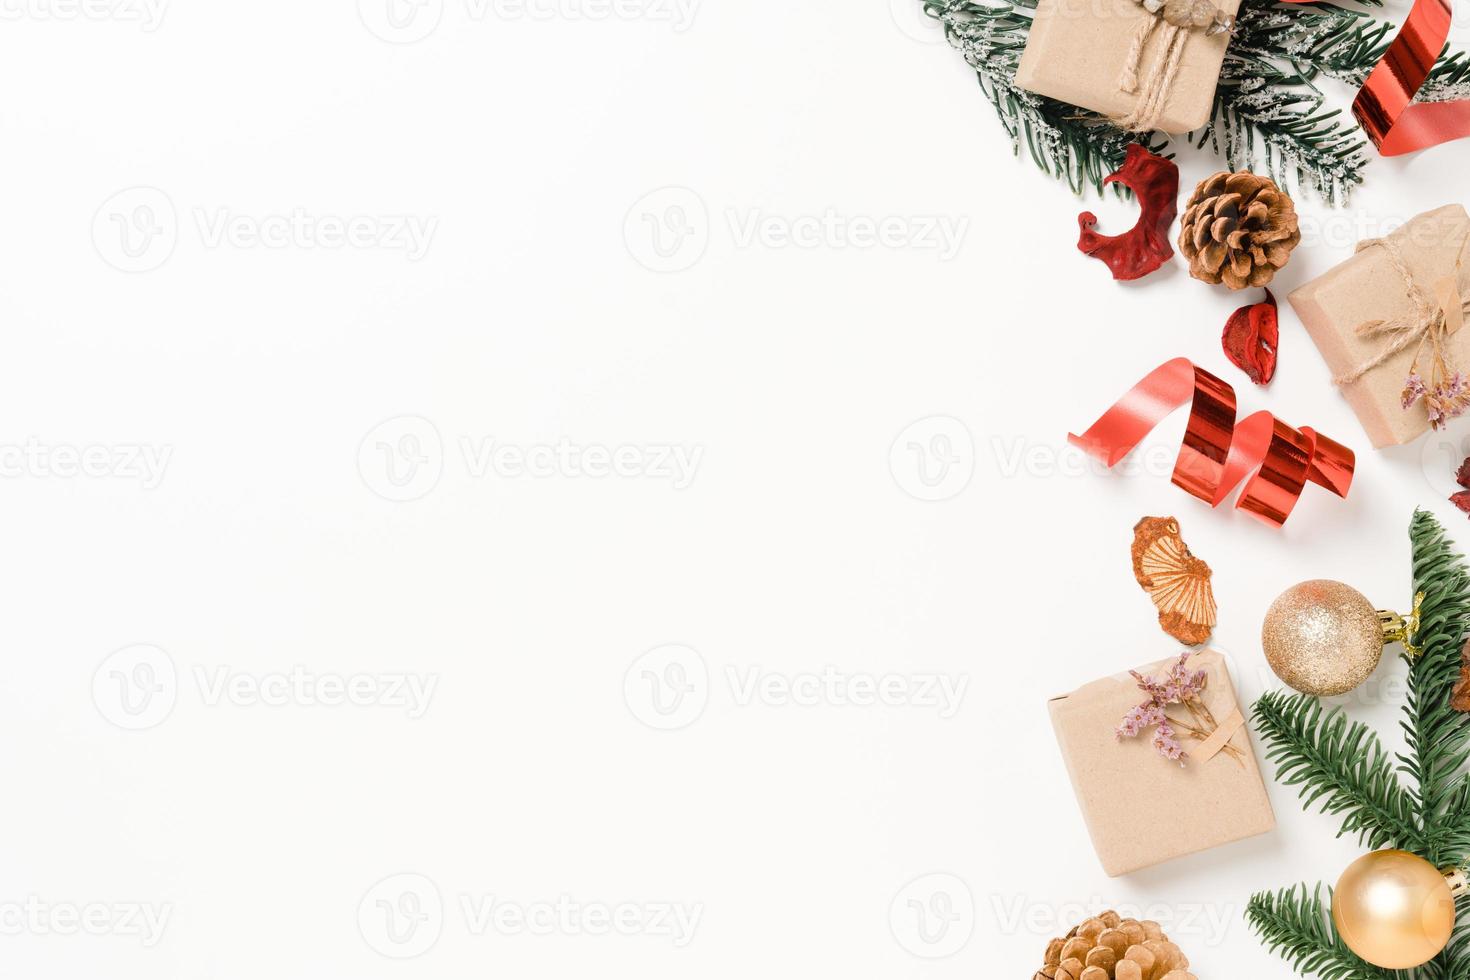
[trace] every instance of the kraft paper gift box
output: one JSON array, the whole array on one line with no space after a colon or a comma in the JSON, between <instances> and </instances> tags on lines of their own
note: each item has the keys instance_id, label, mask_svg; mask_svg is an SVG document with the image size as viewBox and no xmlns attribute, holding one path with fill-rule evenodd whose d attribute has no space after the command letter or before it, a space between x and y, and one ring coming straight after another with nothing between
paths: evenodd
<instances>
[{"instance_id":1,"label":"kraft paper gift box","mask_svg":"<svg viewBox=\"0 0 1470 980\"><path fill-rule=\"evenodd\" d=\"M1137 109L1144 82L1166 53L1168 43L1166 31L1155 28L1144 47L1138 70L1140 90L1130 93L1121 88L1120 77L1141 24L1155 17L1136 0L1039 0L1014 82L1023 89L1120 119ZM1202 30L1188 30L1176 76L1170 86L1155 128L1170 133L1183 133L1200 128L1208 121L1230 35L1225 33L1209 36ZM1235 15L1241 0L1215 0L1223 15Z\"/></svg>"},{"instance_id":2,"label":"kraft paper gift box","mask_svg":"<svg viewBox=\"0 0 1470 980\"><path fill-rule=\"evenodd\" d=\"M1220 737L1237 752L1218 751L1206 759L1197 756L1209 752L1208 743L1179 737L1189 755L1183 766L1158 754L1152 744L1152 729L1122 740L1114 733L1128 710L1147 698L1127 672L1095 681L1048 702L1053 725L1092 843L1106 873L1114 877L1212 847L1272 831L1274 816L1223 657L1211 650L1191 655L1189 669L1207 671L1208 680L1201 697L1220 726ZM1137 670L1146 677L1165 674L1177 656ZM1189 721L1190 715L1181 704L1166 709L1170 717Z\"/></svg>"},{"instance_id":3,"label":"kraft paper gift box","mask_svg":"<svg viewBox=\"0 0 1470 980\"><path fill-rule=\"evenodd\" d=\"M1345 379L1381 355L1394 340L1391 335L1361 332L1362 325L1415 317L1425 301L1438 311L1436 288L1457 274L1457 266L1470 235L1470 217L1462 205L1449 205L1415 217L1384 240L1392 247L1362 245L1356 255L1291 293L1288 298L1336 379ZM1431 428L1423 400L1405 410L1400 397L1418 351L1421 371L1427 382L1433 350L1415 340L1354 381L1336 385L1360 421L1374 448L1410 442ZM1452 370L1470 371L1470 330L1456 329L1445 337ZM1417 301L1405 280L1406 273L1422 293Z\"/></svg>"}]
</instances>

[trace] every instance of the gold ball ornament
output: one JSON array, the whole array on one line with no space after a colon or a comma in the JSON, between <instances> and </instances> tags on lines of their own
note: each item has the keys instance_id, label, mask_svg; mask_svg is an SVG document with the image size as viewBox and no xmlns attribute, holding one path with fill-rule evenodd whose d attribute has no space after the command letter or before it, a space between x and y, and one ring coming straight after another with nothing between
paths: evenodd
<instances>
[{"instance_id":1,"label":"gold ball ornament","mask_svg":"<svg viewBox=\"0 0 1470 980\"><path fill-rule=\"evenodd\" d=\"M1270 606L1262 628L1262 643L1266 660L1279 678L1295 690L1311 695L1330 696L1344 693L1358 686L1376 669L1385 643L1385 626L1373 604L1358 591L1338 581L1316 579L1300 583L1283 592Z\"/></svg>"},{"instance_id":2,"label":"gold ball ornament","mask_svg":"<svg viewBox=\"0 0 1470 980\"><path fill-rule=\"evenodd\" d=\"M1338 933L1350 949L1365 961L1385 969L1408 969L1431 960L1449 942L1455 921L1455 899L1444 874L1423 858L1402 850L1381 850L1364 855L1350 864L1338 881L1332 899L1332 917Z\"/></svg>"}]
</instances>

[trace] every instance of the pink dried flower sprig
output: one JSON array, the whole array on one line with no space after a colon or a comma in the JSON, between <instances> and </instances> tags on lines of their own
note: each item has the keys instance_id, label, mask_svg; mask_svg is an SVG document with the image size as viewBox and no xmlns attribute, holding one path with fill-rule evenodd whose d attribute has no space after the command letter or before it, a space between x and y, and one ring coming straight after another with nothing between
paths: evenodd
<instances>
[{"instance_id":1,"label":"pink dried flower sprig","mask_svg":"<svg viewBox=\"0 0 1470 980\"><path fill-rule=\"evenodd\" d=\"M1443 428L1449 420L1463 415L1470 407L1470 385L1462 372L1458 371L1449 372L1436 344L1431 381L1426 383L1419 369L1417 357L1401 393L1401 405L1407 410L1422 398L1431 428L1437 430Z\"/></svg>"},{"instance_id":2,"label":"pink dried flower sprig","mask_svg":"<svg viewBox=\"0 0 1470 980\"><path fill-rule=\"evenodd\" d=\"M1149 697L1128 711L1115 731L1118 739L1136 737L1150 727L1154 728L1152 744L1156 752L1165 758L1185 765L1185 752L1178 739L1180 733L1203 742L1218 726L1201 696L1209 678L1205 670L1188 670L1187 661L1193 651L1184 651L1159 681L1130 670L1140 689ZM1194 723L1190 724L1168 716L1166 706L1180 704L1189 712ZM1227 745L1223 749L1236 756L1236 749Z\"/></svg>"}]
</instances>

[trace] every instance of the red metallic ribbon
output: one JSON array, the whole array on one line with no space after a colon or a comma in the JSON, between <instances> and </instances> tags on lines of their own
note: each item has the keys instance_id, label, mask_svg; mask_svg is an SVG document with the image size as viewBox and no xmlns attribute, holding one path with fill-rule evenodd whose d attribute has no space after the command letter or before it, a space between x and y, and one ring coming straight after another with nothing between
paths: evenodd
<instances>
[{"instance_id":1,"label":"red metallic ribbon","mask_svg":"<svg viewBox=\"0 0 1470 980\"><path fill-rule=\"evenodd\" d=\"M1444 48L1452 24L1452 0L1416 0L1403 27L1367 79L1353 103L1353 112L1373 143L1385 157L1406 154L1470 135L1470 100L1414 104L1414 99Z\"/></svg>"},{"instance_id":2,"label":"red metallic ribbon","mask_svg":"<svg viewBox=\"0 0 1470 980\"><path fill-rule=\"evenodd\" d=\"M1309 428L1294 429L1263 410L1236 422L1236 395L1229 384L1183 358L1175 358L1152 370L1082 435L1069 434L1069 440L1112 468L1168 415L1188 401L1192 408L1171 482L1214 507L1219 505L1243 479L1246 483L1236 507L1278 528L1286 521L1307 482L1315 483L1341 497L1347 496L1356 461L1352 450Z\"/></svg>"}]
</instances>

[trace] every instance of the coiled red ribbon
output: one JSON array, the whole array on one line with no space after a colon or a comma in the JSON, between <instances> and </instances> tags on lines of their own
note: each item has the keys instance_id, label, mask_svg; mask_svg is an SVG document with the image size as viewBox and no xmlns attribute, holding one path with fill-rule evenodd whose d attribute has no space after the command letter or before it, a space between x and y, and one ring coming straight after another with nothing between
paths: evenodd
<instances>
[{"instance_id":1,"label":"coiled red ribbon","mask_svg":"<svg viewBox=\"0 0 1470 980\"><path fill-rule=\"evenodd\" d=\"M1367 79L1353 103L1353 112L1374 144L1384 156L1401 155L1470 135L1470 100L1414 104L1413 99L1425 83L1448 38L1453 15L1452 0L1416 0L1403 27Z\"/></svg>"},{"instance_id":2,"label":"coiled red ribbon","mask_svg":"<svg viewBox=\"0 0 1470 980\"><path fill-rule=\"evenodd\" d=\"M1184 438L1171 481L1197 498L1217 507L1243 479L1246 485L1235 507L1279 528L1289 516L1307 482L1314 483L1344 498L1351 483L1356 460L1352 450L1309 428L1294 429L1263 410L1236 422L1236 398L1232 386L1184 358L1175 358L1152 370L1082 435L1069 434L1070 441L1112 468L1168 415L1188 401L1192 405Z\"/></svg>"}]
</instances>

